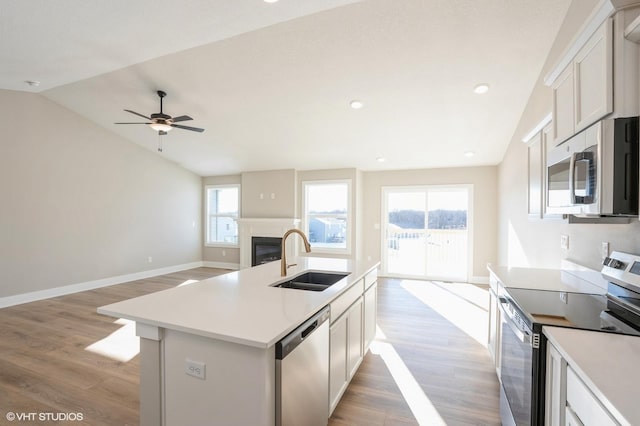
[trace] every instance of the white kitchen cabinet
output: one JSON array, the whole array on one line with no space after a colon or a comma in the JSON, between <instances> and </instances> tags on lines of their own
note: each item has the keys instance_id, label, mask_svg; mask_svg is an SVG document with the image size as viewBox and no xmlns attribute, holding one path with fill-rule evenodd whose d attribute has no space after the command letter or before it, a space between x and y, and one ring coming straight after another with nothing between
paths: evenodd
<instances>
[{"instance_id":1,"label":"white kitchen cabinet","mask_svg":"<svg viewBox=\"0 0 640 426\"><path fill-rule=\"evenodd\" d=\"M574 68L575 132L579 132L613 111L613 19L607 19L591 37L577 54L574 60Z\"/></svg>"},{"instance_id":2,"label":"white kitchen cabinet","mask_svg":"<svg viewBox=\"0 0 640 426\"><path fill-rule=\"evenodd\" d=\"M613 418L610 413L606 410L595 396L577 375L570 365L567 368L566 381L567 385L566 396L566 400L567 406L571 408L579 422L585 426L614 426L619 425Z\"/></svg>"},{"instance_id":3,"label":"white kitchen cabinet","mask_svg":"<svg viewBox=\"0 0 640 426\"><path fill-rule=\"evenodd\" d=\"M594 123L601 118L613 112L614 107L613 98L613 17L605 21L580 49L573 59L559 75L551 85L553 94L553 135L556 146L570 137Z\"/></svg>"},{"instance_id":4,"label":"white kitchen cabinet","mask_svg":"<svg viewBox=\"0 0 640 426\"><path fill-rule=\"evenodd\" d=\"M547 344L545 387L545 425L550 426L583 426L610 426L619 425L608 411L578 376L571 366L564 358L560 352L549 340Z\"/></svg>"},{"instance_id":5,"label":"white kitchen cabinet","mask_svg":"<svg viewBox=\"0 0 640 426\"><path fill-rule=\"evenodd\" d=\"M364 298L364 342L363 351L366 352L374 338L376 333L377 314L377 282L375 282L365 291Z\"/></svg>"},{"instance_id":6,"label":"white kitchen cabinet","mask_svg":"<svg viewBox=\"0 0 640 426\"><path fill-rule=\"evenodd\" d=\"M361 297L349 308L347 321L348 323L348 360L349 380L354 376L363 358L363 298Z\"/></svg>"},{"instance_id":7,"label":"white kitchen cabinet","mask_svg":"<svg viewBox=\"0 0 640 426\"><path fill-rule=\"evenodd\" d=\"M347 387L349 382L357 370L363 358L363 297L361 296L337 319L330 325L330 375L329 379L330 399L330 413L334 410Z\"/></svg>"},{"instance_id":8,"label":"white kitchen cabinet","mask_svg":"<svg viewBox=\"0 0 640 426\"><path fill-rule=\"evenodd\" d=\"M574 134L574 72L573 63L570 63L559 76L552 86L553 132L554 144L557 145L570 137Z\"/></svg>"},{"instance_id":9,"label":"white kitchen cabinet","mask_svg":"<svg viewBox=\"0 0 640 426\"><path fill-rule=\"evenodd\" d=\"M545 425L550 426L562 426L566 423L571 424L570 422L565 420L566 394L566 373L567 363L555 347L549 342L547 346L546 362L545 395Z\"/></svg>"},{"instance_id":10,"label":"white kitchen cabinet","mask_svg":"<svg viewBox=\"0 0 640 426\"><path fill-rule=\"evenodd\" d=\"M332 413L338 403L348 384L348 327L348 314L345 314L334 322L330 327L330 364L329 393L330 413Z\"/></svg>"}]
</instances>

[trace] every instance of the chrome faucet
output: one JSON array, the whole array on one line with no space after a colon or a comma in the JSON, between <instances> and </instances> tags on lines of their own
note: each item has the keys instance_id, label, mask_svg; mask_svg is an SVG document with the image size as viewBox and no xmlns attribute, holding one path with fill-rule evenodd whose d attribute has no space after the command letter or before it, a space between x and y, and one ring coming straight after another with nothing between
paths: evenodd
<instances>
[{"instance_id":1,"label":"chrome faucet","mask_svg":"<svg viewBox=\"0 0 640 426\"><path fill-rule=\"evenodd\" d=\"M285 251L286 244L286 240L289 235L293 233L299 234L302 238L304 243L305 249L307 253L311 252L311 247L309 242L305 234L301 230L297 229L291 229L286 232L282 238L281 249L281 276L286 276L288 268L297 264L287 265L286 260L286 249Z\"/></svg>"}]
</instances>

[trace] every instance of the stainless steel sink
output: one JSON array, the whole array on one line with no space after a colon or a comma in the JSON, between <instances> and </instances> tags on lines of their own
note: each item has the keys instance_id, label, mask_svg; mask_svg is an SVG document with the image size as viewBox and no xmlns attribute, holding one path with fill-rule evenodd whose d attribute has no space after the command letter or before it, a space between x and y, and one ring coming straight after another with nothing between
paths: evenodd
<instances>
[{"instance_id":1,"label":"stainless steel sink","mask_svg":"<svg viewBox=\"0 0 640 426\"><path fill-rule=\"evenodd\" d=\"M305 272L286 281L272 285L273 287L286 288L311 291L322 291L329 287L348 275L348 273L331 273L311 271L312 272Z\"/></svg>"}]
</instances>

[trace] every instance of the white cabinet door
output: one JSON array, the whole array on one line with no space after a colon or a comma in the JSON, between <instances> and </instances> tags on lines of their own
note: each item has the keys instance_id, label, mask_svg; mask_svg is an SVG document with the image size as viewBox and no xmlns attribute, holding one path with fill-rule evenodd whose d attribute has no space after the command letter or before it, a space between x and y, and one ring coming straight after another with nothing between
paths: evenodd
<instances>
[{"instance_id":1,"label":"white cabinet door","mask_svg":"<svg viewBox=\"0 0 640 426\"><path fill-rule=\"evenodd\" d=\"M534 136L529 142L528 147L528 215L532 218L542 218L543 208L543 158L542 131Z\"/></svg>"},{"instance_id":2,"label":"white cabinet door","mask_svg":"<svg viewBox=\"0 0 640 426\"><path fill-rule=\"evenodd\" d=\"M363 358L363 308L363 298L361 297L349 308L348 317L348 355L349 379L353 377Z\"/></svg>"},{"instance_id":3,"label":"white cabinet door","mask_svg":"<svg viewBox=\"0 0 640 426\"><path fill-rule=\"evenodd\" d=\"M586 426L616 426L618 424L600 402L582 381L570 366L567 366L567 388L566 395L567 406L571 407L577 418Z\"/></svg>"},{"instance_id":4,"label":"white cabinet door","mask_svg":"<svg viewBox=\"0 0 640 426\"><path fill-rule=\"evenodd\" d=\"M582 130L613 111L613 26L611 17L602 25L577 54L574 60L575 120L575 132Z\"/></svg>"},{"instance_id":5,"label":"white cabinet door","mask_svg":"<svg viewBox=\"0 0 640 426\"><path fill-rule=\"evenodd\" d=\"M573 63L570 63L555 81L552 87L553 95L553 136L556 146L574 134L574 75Z\"/></svg>"},{"instance_id":6,"label":"white cabinet door","mask_svg":"<svg viewBox=\"0 0 640 426\"><path fill-rule=\"evenodd\" d=\"M377 316L377 283L375 283L364 293L364 344L363 349L365 353L375 337Z\"/></svg>"},{"instance_id":7,"label":"white cabinet door","mask_svg":"<svg viewBox=\"0 0 640 426\"><path fill-rule=\"evenodd\" d=\"M347 356L348 348L348 315L345 314L333 323L330 328L330 366L329 389L330 395L329 399L330 405L330 414L334 410L348 384Z\"/></svg>"},{"instance_id":8,"label":"white cabinet door","mask_svg":"<svg viewBox=\"0 0 640 426\"><path fill-rule=\"evenodd\" d=\"M567 363L554 346L549 342L547 348L546 369L545 402L545 425L552 426L561 426L565 424L566 390L566 371Z\"/></svg>"}]
</instances>

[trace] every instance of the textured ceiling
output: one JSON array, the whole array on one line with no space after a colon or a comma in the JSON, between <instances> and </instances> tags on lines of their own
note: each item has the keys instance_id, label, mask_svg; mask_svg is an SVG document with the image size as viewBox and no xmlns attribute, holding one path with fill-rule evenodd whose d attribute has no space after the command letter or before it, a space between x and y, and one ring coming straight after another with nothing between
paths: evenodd
<instances>
[{"instance_id":1,"label":"textured ceiling","mask_svg":"<svg viewBox=\"0 0 640 426\"><path fill-rule=\"evenodd\" d=\"M166 90L165 112L175 115L189 114L194 120L183 124L206 128L202 134L175 129L163 138L165 157L203 176L282 168L313 169L356 167L365 170L443 167L497 164L502 158L569 5L570 0L368 0L360 2L317 0L281 0L273 5L254 0L172 2L172 16L145 16L145 10L131 2L42 1L16 2L0 0L1 61L22 62L32 75L11 76L0 69L0 84L5 88L36 91L135 143L155 151L159 136L145 126L116 126L116 121L138 121L123 108L147 114L158 111L157 89ZM43 62L27 51L6 47L6 22L15 23L9 30L10 38L20 45L20 37L33 38L33 24L22 28L12 16L26 13L17 3L48 5L48 30L62 35L45 43L53 60ZM52 7L60 3L81 8L82 13L70 18ZM485 95L473 94L474 85L487 82L492 89ZM39 88L24 87L23 79L43 80ZM366 104L358 111L348 107L353 98ZM143 1L167 9L169 4ZM465 151L475 151L474 158L464 157ZM376 162L376 157L386 157L385 163Z\"/></svg>"}]
</instances>

